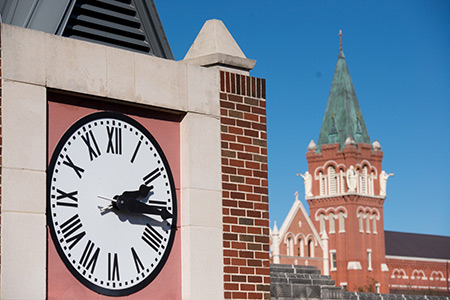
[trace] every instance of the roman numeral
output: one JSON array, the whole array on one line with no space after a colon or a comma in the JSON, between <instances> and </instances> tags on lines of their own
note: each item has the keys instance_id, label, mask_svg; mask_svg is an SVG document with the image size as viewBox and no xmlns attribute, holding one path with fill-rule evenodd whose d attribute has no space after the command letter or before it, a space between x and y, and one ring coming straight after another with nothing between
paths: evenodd
<instances>
[{"instance_id":1,"label":"roman numeral","mask_svg":"<svg viewBox=\"0 0 450 300\"><path fill-rule=\"evenodd\" d=\"M111 127L107 126L106 128L107 130L108 140L107 153L118 154L122 154L122 129L117 127Z\"/></svg>"},{"instance_id":2,"label":"roman numeral","mask_svg":"<svg viewBox=\"0 0 450 300\"><path fill-rule=\"evenodd\" d=\"M63 164L72 168L76 173L81 180L82 177L82 173L85 171L82 168L74 164L68 155L66 155L65 157L65 161L64 159Z\"/></svg>"},{"instance_id":3,"label":"roman numeral","mask_svg":"<svg viewBox=\"0 0 450 300\"><path fill-rule=\"evenodd\" d=\"M156 200L148 200L147 204L157 206L161 206L166 207L167 203L166 201Z\"/></svg>"},{"instance_id":4,"label":"roman numeral","mask_svg":"<svg viewBox=\"0 0 450 300\"><path fill-rule=\"evenodd\" d=\"M158 253L158 249L161 245L161 244L163 237L149 224L147 224L144 230L144 232L141 238L145 242L154 250Z\"/></svg>"},{"instance_id":5,"label":"roman numeral","mask_svg":"<svg viewBox=\"0 0 450 300\"><path fill-rule=\"evenodd\" d=\"M57 203L55 203L59 206L78 207L77 200L76 196L78 192L76 191L71 192L67 193L59 189L57 189L58 197L57 195L56 199L59 200L67 198L74 202L65 202L57 201Z\"/></svg>"},{"instance_id":6,"label":"roman numeral","mask_svg":"<svg viewBox=\"0 0 450 300\"><path fill-rule=\"evenodd\" d=\"M108 253L108 280L115 280L120 281L119 271L118 260L118 256L115 252L113 256L111 253Z\"/></svg>"},{"instance_id":7,"label":"roman numeral","mask_svg":"<svg viewBox=\"0 0 450 300\"><path fill-rule=\"evenodd\" d=\"M91 162L93 159L98 157L101 153L94 136L91 130L89 130L86 134L81 136L83 140L88 148L90 158ZM95 149L92 147L91 142L92 142L95 148Z\"/></svg>"},{"instance_id":8,"label":"roman numeral","mask_svg":"<svg viewBox=\"0 0 450 300\"><path fill-rule=\"evenodd\" d=\"M90 271L91 275L94 272L98 257L100 252L100 248L98 246L96 249L92 254L92 251L96 245L90 240L89 240L86 245L80 260L80 264L85 268L88 270L91 268Z\"/></svg>"},{"instance_id":9,"label":"roman numeral","mask_svg":"<svg viewBox=\"0 0 450 300\"><path fill-rule=\"evenodd\" d=\"M133 155L131 159L131 163L134 163L134 161L141 145L143 143L140 141L138 141L138 143L134 151Z\"/></svg>"},{"instance_id":10,"label":"roman numeral","mask_svg":"<svg viewBox=\"0 0 450 300\"><path fill-rule=\"evenodd\" d=\"M83 231L78 233L74 233L83 226L82 225L82 224L78 214L77 214L72 217L63 223L60 227L67 244L72 243L69 245L69 249L71 249L83 238L86 233Z\"/></svg>"},{"instance_id":11,"label":"roman numeral","mask_svg":"<svg viewBox=\"0 0 450 300\"><path fill-rule=\"evenodd\" d=\"M159 169L157 168L151 172L144 177L143 180L146 185L150 184L153 181L161 175L161 173Z\"/></svg>"},{"instance_id":12,"label":"roman numeral","mask_svg":"<svg viewBox=\"0 0 450 300\"><path fill-rule=\"evenodd\" d=\"M137 273L140 273L144 268L143 263L141 261L134 248L132 246L131 250L134 261L136 267Z\"/></svg>"}]
</instances>

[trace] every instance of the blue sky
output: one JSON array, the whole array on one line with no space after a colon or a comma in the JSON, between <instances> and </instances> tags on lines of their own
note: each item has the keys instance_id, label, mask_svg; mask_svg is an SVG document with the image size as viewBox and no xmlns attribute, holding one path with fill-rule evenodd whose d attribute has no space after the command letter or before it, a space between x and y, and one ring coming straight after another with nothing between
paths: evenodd
<instances>
[{"instance_id":1,"label":"blue sky","mask_svg":"<svg viewBox=\"0 0 450 300\"><path fill-rule=\"evenodd\" d=\"M239 0L166 1L154 0L176 60L182 60L206 20L219 19L223 21L247 57L258 60L251 76L266 78L267 82L267 100L270 216L272 226L275 219L280 227L294 200L295 190L304 195L303 181L295 173L307 171L306 148L311 139L317 141L336 63L339 47L338 30L343 30L343 49L357 95L371 140L379 139L384 153L383 169L396 175L389 178L384 209L385 230L444 235L450 236L450 1L426 0L367 1Z\"/></svg>"}]
</instances>

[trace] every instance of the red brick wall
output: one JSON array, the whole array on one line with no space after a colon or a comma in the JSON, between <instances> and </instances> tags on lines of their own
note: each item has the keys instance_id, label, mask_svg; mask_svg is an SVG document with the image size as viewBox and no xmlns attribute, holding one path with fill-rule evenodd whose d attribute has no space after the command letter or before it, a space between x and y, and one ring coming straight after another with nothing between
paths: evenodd
<instances>
[{"instance_id":1,"label":"red brick wall","mask_svg":"<svg viewBox=\"0 0 450 300\"><path fill-rule=\"evenodd\" d=\"M397 292L402 292L407 293L411 291L418 291L429 294L431 292L439 292L450 293L450 279L449 277L450 271L448 263L444 260L424 260L426 259L419 260L395 258L388 258L386 259L389 270L389 289L391 293Z\"/></svg>"},{"instance_id":2,"label":"red brick wall","mask_svg":"<svg viewBox=\"0 0 450 300\"><path fill-rule=\"evenodd\" d=\"M385 252L383 210L384 198L379 196L379 177L382 170L383 151L373 152L369 144L360 144L356 147L350 145L340 151L338 144L323 145L319 154L314 151L307 152L308 168L313 178L312 194L317 198L308 199L311 220L318 231L320 231L320 222L316 218L316 213L321 210L327 217L331 211L336 215L343 208L346 213L345 224L345 232L339 232L339 220L335 218L335 233L330 233L329 220L325 220L325 227L329 240L329 250L336 250L337 262L336 271L330 270L330 275L339 286L341 282L346 282L348 291L355 291L370 285L373 280L380 284L380 290L383 294L388 292L388 274L381 271L381 264L385 263ZM377 176L373 182L374 195L363 195L357 192L349 194L330 195L320 196L320 183L317 176L318 170L322 170L324 174L328 173L327 168L330 164L334 165L337 172L341 167L345 171L352 165L357 169L367 164L374 170ZM365 219L363 223L364 230L360 233L358 212L361 208L363 211L378 212L379 220L376 221L376 234L373 230L373 223L370 221L370 232L367 233ZM351 260L361 262L361 270L348 270L348 264ZM368 248L371 250L371 268L370 270L367 255ZM357 247L349 247L349 245L357 245Z\"/></svg>"},{"instance_id":3,"label":"red brick wall","mask_svg":"<svg viewBox=\"0 0 450 300\"><path fill-rule=\"evenodd\" d=\"M265 80L237 74L221 71L220 75L221 87L220 97L221 117L223 213L224 280L225 299L270 299L269 227L268 199L266 114Z\"/></svg>"}]
</instances>

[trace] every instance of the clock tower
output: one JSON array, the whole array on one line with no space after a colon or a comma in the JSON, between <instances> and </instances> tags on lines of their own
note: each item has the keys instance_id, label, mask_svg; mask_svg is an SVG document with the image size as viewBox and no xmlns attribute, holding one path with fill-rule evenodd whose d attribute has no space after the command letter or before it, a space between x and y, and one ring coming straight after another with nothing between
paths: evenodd
<instances>
[{"instance_id":1,"label":"clock tower","mask_svg":"<svg viewBox=\"0 0 450 300\"><path fill-rule=\"evenodd\" d=\"M385 185L388 175L382 169L382 153L379 141L371 142L355 92L346 62L341 40L341 44L336 67L323 120L318 142L311 141L306 155L308 163L308 173L303 176L305 180L305 195L310 208L310 217L315 227L320 234L326 233L329 239L328 252L330 264L330 274L337 284L351 290L370 287L375 291L384 293L388 292L388 272L385 259L385 248L383 218L383 206L386 195Z\"/></svg>"}]
</instances>

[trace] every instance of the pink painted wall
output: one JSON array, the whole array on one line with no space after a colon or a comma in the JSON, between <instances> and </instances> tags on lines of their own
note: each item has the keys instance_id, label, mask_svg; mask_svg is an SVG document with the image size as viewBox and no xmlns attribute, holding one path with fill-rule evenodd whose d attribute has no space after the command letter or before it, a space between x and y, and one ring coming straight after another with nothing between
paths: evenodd
<instances>
[{"instance_id":1,"label":"pink painted wall","mask_svg":"<svg viewBox=\"0 0 450 300\"><path fill-rule=\"evenodd\" d=\"M110 298L135 299L181 299L181 260L180 209L180 116L161 112L147 110L142 108L131 107L71 96L49 93L48 98L48 163L59 140L67 129L75 122L86 115L99 111L107 110L123 113L133 118L145 126L158 142L165 154L170 166L176 187L178 210L178 228L170 255L165 265L157 277L145 288L131 295L124 297L111 297L100 295L83 286L67 269L58 254L49 233L48 232L47 289L47 299L106 299Z\"/></svg>"}]
</instances>

